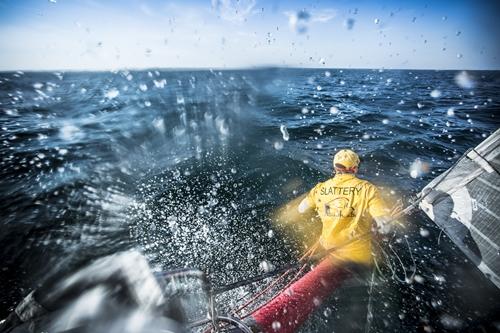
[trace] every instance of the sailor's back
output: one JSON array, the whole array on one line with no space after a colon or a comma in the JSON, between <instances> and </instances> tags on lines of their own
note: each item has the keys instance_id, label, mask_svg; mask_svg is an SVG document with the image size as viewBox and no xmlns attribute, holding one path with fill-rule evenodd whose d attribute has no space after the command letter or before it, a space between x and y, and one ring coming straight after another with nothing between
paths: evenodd
<instances>
[{"instance_id":1,"label":"sailor's back","mask_svg":"<svg viewBox=\"0 0 500 333\"><path fill-rule=\"evenodd\" d=\"M323 247L327 249L338 247L340 251L336 251L336 255L348 260L369 263L371 259L370 230L371 232L372 219L387 215L388 211L376 187L368 181L359 178L353 173L338 173L327 181L317 184L308 194L306 199L309 207L315 209L323 224L320 242Z\"/></svg>"}]
</instances>

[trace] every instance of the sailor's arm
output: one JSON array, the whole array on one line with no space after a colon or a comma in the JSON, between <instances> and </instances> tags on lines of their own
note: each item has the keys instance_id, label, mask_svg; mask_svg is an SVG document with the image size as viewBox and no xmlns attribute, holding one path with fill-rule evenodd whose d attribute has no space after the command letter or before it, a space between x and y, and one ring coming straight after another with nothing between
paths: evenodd
<instances>
[{"instance_id":1,"label":"sailor's arm","mask_svg":"<svg viewBox=\"0 0 500 333\"><path fill-rule=\"evenodd\" d=\"M300 203L298 207L298 210L300 214L304 213L310 209L311 207L308 200L307 195Z\"/></svg>"},{"instance_id":2,"label":"sailor's arm","mask_svg":"<svg viewBox=\"0 0 500 333\"><path fill-rule=\"evenodd\" d=\"M389 209L384 201L381 196L378 189L374 186L370 184L368 206L369 212L372 217L376 223L378 232L382 234L386 234L391 231L394 220L391 213L391 209Z\"/></svg>"},{"instance_id":3,"label":"sailor's arm","mask_svg":"<svg viewBox=\"0 0 500 333\"><path fill-rule=\"evenodd\" d=\"M302 214L307 212L311 209L317 208L316 207L316 202L315 200L318 188L320 187L321 183L319 183L313 188L312 188L302 201L300 203L298 207L298 212Z\"/></svg>"}]
</instances>

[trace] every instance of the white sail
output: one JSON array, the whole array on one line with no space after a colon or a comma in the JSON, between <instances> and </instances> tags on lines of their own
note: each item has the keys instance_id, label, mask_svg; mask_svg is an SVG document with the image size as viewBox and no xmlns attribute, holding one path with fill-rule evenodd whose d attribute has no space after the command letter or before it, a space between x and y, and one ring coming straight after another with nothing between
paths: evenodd
<instances>
[{"instance_id":1,"label":"white sail","mask_svg":"<svg viewBox=\"0 0 500 333\"><path fill-rule=\"evenodd\" d=\"M420 194L421 200L419 206L477 266L496 286L500 288L500 143L500 128L475 148L468 151L459 159L457 163L426 186Z\"/></svg>"}]
</instances>

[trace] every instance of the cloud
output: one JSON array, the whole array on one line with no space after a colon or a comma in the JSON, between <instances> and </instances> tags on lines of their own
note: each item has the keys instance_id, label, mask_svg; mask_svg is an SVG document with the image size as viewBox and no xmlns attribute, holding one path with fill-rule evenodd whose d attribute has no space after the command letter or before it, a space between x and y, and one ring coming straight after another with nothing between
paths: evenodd
<instances>
[{"instance_id":1,"label":"cloud","mask_svg":"<svg viewBox=\"0 0 500 333\"><path fill-rule=\"evenodd\" d=\"M254 8L256 4L256 0L212 0L212 7L222 19L232 22L238 23L239 22L243 22L250 16L254 13Z\"/></svg>"},{"instance_id":2,"label":"cloud","mask_svg":"<svg viewBox=\"0 0 500 333\"><path fill-rule=\"evenodd\" d=\"M311 12L312 16L311 21L313 22L317 22L324 23L329 21L336 17L336 10L332 9L322 9L324 10L313 11Z\"/></svg>"}]
</instances>

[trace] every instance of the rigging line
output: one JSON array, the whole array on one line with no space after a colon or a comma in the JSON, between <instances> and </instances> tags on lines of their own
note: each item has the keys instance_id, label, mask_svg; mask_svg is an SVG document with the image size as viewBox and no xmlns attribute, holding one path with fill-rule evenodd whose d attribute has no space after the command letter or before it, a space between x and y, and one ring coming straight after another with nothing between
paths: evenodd
<instances>
[{"instance_id":1,"label":"rigging line","mask_svg":"<svg viewBox=\"0 0 500 333\"><path fill-rule=\"evenodd\" d=\"M268 287L270 288L271 287L279 282L294 269L297 267L291 267L273 281L270 282ZM243 300L247 297L253 292L249 291L244 294L244 295L237 299L235 303L238 303ZM259 295L262 292L262 293L266 293L267 291L264 287L264 291L260 290L262 291L259 291ZM241 309L236 309L238 310L231 310L231 313L234 313L239 311ZM254 298L258 296L253 296ZM244 285L245 286L249 284ZM257 282L259 281L254 281Z\"/></svg>"},{"instance_id":2,"label":"rigging line","mask_svg":"<svg viewBox=\"0 0 500 333\"><path fill-rule=\"evenodd\" d=\"M275 270L264 273L247 279L242 280L226 285L216 288L213 291L214 294L221 294L228 291L244 286L257 282L264 280L271 277L274 277L279 274L286 275L289 271L294 269L300 267L301 263L293 263L295 264L290 264Z\"/></svg>"},{"instance_id":3,"label":"rigging line","mask_svg":"<svg viewBox=\"0 0 500 333\"><path fill-rule=\"evenodd\" d=\"M287 270L281 275L267 286L267 287L262 290L256 295L254 296L248 301L237 309L231 311L231 313L235 314L246 308L253 303L255 303L258 298L269 291L276 285L283 280L292 271L294 267L292 267ZM299 260L299 262L303 261L307 256L307 258L311 257L314 252L317 249L319 242L318 240L310 249L309 248L306 252ZM301 267L301 271L303 269L304 265L307 265L305 264Z\"/></svg>"},{"instance_id":4,"label":"rigging line","mask_svg":"<svg viewBox=\"0 0 500 333\"><path fill-rule=\"evenodd\" d=\"M471 157L467 156L470 160L475 162L481 166L482 167L483 167L480 162L475 161L475 158L478 157L480 158L481 162L485 163L487 166L492 167L490 168L498 174L496 175L500 175L500 171L488 160L482 155L474 148L471 148L471 152L473 152L477 155L475 157ZM489 154L494 151L495 148L493 148L493 149L485 154Z\"/></svg>"},{"instance_id":5,"label":"rigging line","mask_svg":"<svg viewBox=\"0 0 500 333\"><path fill-rule=\"evenodd\" d=\"M383 274L378 263L378 261L376 257L374 257L374 267L376 270L381 279L385 282L387 281L387 280Z\"/></svg>"},{"instance_id":6,"label":"rigging line","mask_svg":"<svg viewBox=\"0 0 500 333\"><path fill-rule=\"evenodd\" d=\"M381 246L379 242L376 242L376 244L379 248L382 253L383 253L384 261L387 265L388 268L391 272L391 276L390 278L397 281L402 283L407 281L402 280L397 273L395 266L397 266L392 262L391 258L385 249ZM405 267L400 258L394 250L391 244L389 244L389 247L394 254L395 254L399 261L404 272L405 278L406 279L407 278L406 271ZM383 274L380 269L380 273L383 278L384 274ZM385 279L386 283L389 279Z\"/></svg>"},{"instance_id":7,"label":"rigging line","mask_svg":"<svg viewBox=\"0 0 500 333\"><path fill-rule=\"evenodd\" d=\"M304 253L299 259L299 261L303 260L304 257L311 254L311 251L315 250L317 248L319 241L318 241L314 244L308 249ZM237 303L241 301L251 294L251 291L249 291L246 293L241 297L237 300L236 301L235 303ZM290 271L292 269L291 267Z\"/></svg>"},{"instance_id":8,"label":"rigging line","mask_svg":"<svg viewBox=\"0 0 500 333\"><path fill-rule=\"evenodd\" d=\"M289 282L286 286L280 290L285 290L289 288L293 282L295 282L297 279L304 271L308 265L307 263L304 263L300 269ZM268 303L272 301L278 297L281 293L281 291L278 291L278 292L274 294L272 298L267 302L264 303L259 306L253 311L248 313L241 317L244 319L251 315L251 313L252 313L259 310Z\"/></svg>"},{"instance_id":9,"label":"rigging line","mask_svg":"<svg viewBox=\"0 0 500 333\"><path fill-rule=\"evenodd\" d=\"M387 257L388 266L392 273L391 279L401 282L404 282L399 276L396 269L396 264L392 262L392 257L390 257L386 252L386 259ZM404 268L403 266L403 270L404 272Z\"/></svg>"},{"instance_id":10,"label":"rigging line","mask_svg":"<svg viewBox=\"0 0 500 333\"><path fill-rule=\"evenodd\" d=\"M392 273L391 277L393 280L396 274L391 262L386 252L379 243L380 242L375 242L376 244L379 248L383 255L384 259L383 261L387 264L387 266L391 272ZM380 274L384 279L386 282L390 279L386 278L385 278L384 274L380 268L378 264L378 262L376 262L376 264L379 270Z\"/></svg>"},{"instance_id":11,"label":"rigging line","mask_svg":"<svg viewBox=\"0 0 500 333\"><path fill-rule=\"evenodd\" d=\"M250 290L248 291L242 296L238 298L235 302L236 303L237 303L243 300L251 294L253 292Z\"/></svg>"},{"instance_id":12,"label":"rigging line","mask_svg":"<svg viewBox=\"0 0 500 333\"><path fill-rule=\"evenodd\" d=\"M377 273L380 277L380 280L384 282L390 281L384 276L384 273L382 273L382 268L381 270L379 263L378 265L378 261L375 260L374 263L375 261L375 267L377 271Z\"/></svg>"},{"instance_id":13,"label":"rigging line","mask_svg":"<svg viewBox=\"0 0 500 333\"><path fill-rule=\"evenodd\" d=\"M413 256L411 249L411 247L407 239L407 237L404 237L406 243L408 247L409 253L412 261L413 272L411 278L412 280L416 273L416 262Z\"/></svg>"},{"instance_id":14,"label":"rigging line","mask_svg":"<svg viewBox=\"0 0 500 333\"><path fill-rule=\"evenodd\" d=\"M461 188L480 178L478 178L479 176L483 174L483 173L482 169L477 169L474 171L466 177L463 181L456 184L448 190L444 192L450 195L451 195L457 191ZM434 200L432 204L436 205L441 202L444 198L445 197L441 197ZM440 184L436 184L436 185L431 188L434 189ZM431 192L430 190L429 193Z\"/></svg>"},{"instance_id":15,"label":"rigging line","mask_svg":"<svg viewBox=\"0 0 500 333\"><path fill-rule=\"evenodd\" d=\"M390 243L389 246L389 247L391 251L395 256L398 260L400 264L403 271L404 277L405 278L404 280L400 279L400 277L396 275L396 279L400 282L403 283L407 281L408 280L407 271L407 270L402 261L400 257L394 249Z\"/></svg>"},{"instance_id":16,"label":"rigging line","mask_svg":"<svg viewBox=\"0 0 500 333\"><path fill-rule=\"evenodd\" d=\"M267 278L275 276L282 273L283 274L292 269L301 267L302 263L307 256L308 261L312 254L310 250L314 250L314 252L319 244L318 240L296 263L289 264L277 269L246 279L242 280L229 284L221 286L211 291L215 294L220 294L227 291L241 287L249 284L263 280Z\"/></svg>"},{"instance_id":17,"label":"rigging line","mask_svg":"<svg viewBox=\"0 0 500 333\"><path fill-rule=\"evenodd\" d=\"M402 282L406 282L406 280L411 279L415 276L416 272L416 262L412 253L410 244L409 243L406 236L404 237L412 262L411 268L412 273L411 273L410 277L408 277L407 272L407 270L402 261L400 257L397 253L391 243L390 245L389 243L389 247L391 251L396 257L400 263L404 273L405 279L405 281L402 281L394 270L393 273L394 271L393 279L396 275L398 281ZM388 254L387 256L386 254L387 258L389 258ZM384 253L386 252L383 249ZM379 244L378 245L381 247Z\"/></svg>"},{"instance_id":18,"label":"rigging line","mask_svg":"<svg viewBox=\"0 0 500 333\"><path fill-rule=\"evenodd\" d=\"M236 309L234 309L229 313L236 314L249 306L257 301L257 299L269 291L286 277L292 270L292 267L285 272L285 273L281 275L276 279L272 282L265 288L255 295L243 305Z\"/></svg>"},{"instance_id":19,"label":"rigging line","mask_svg":"<svg viewBox=\"0 0 500 333\"><path fill-rule=\"evenodd\" d=\"M443 232L443 230L444 229L440 228L440 232L438 236L437 245L440 245L441 236Z\"/></svg>"},{"instance_id":20,"label":"rigging line","mask_svg":"<svg viewBox=\"0 0 500 333\"><path fill-rule=\"evenodd\" d=\"M279 282L285 278L285 276L289 274L292 270L291 268L280 276L268 286L263 290L253 297L247 302L243 305L237 309L231 312L235 314L246 308L251 304L256 302L258 298L272 289ZM300 259L302 262L305 258L309 259L314 253L318 247L320 241L317 241ZM299 273L303 271L304 268L307 264L307 262L302 265L302 266L297 274L293 277L291 281L295 280ZM287 288L281 288L283 290Z\"/></svg>"},{"instance_id":21,"label":"rigging line","mask_svg":"<svg viewBox=\"0 0 500 333\"><path fill-rule=\"evenodd\" d=\"M431 182L440 177L436 184L435 184L425 193L421 193L424 191L420 191L417 195L417 200L413 203L414 207L424 199L432 192L432 189L434 189L441 184L448 175L459 163L469 152L473 150L472 148L467 149L464 154L459 158L444 172L440 175L435 178L426 185L427 187ZM425 190L425 185L424 188Z\"/></svg>"},{"instance_id":22,"label":"rigging line","mask_svg":"<svg viewBox=\"0 0 500 333\"><path fill-rule=\"evenodd\" d=\"M411 279L415 276L416 272L416 262L411 251L411 248L408 241L405 236L405 242L408 247L412 261L412 273L408 278L407 270L404 265L401 259L390 243L389 246L390 250L395 256L398 260L404 272L405 280L402 280L398 275L394 266L394 265L390 259L391 258L380 244L379 242L375 242L380 249L381 253L383 254L383 258L392 274L391 278L396 280L400 282L406 282L407 279ZM374 264L375 268L380 276L384 281L388 281L381 269L377 259L374 257Z\"/></svg>"},{"instance_id":23,"label":"rigging line","mask_svg":"<svg viewBox=\"0 0 500 333\"><path fill-rule=\"evenodd\" d=\"M365 333L369 333L370 330L373 317L372 307L373 291L374 282L375 276L375 268L374 268L371 275L370 286L368 292L369 297L368 299L367 310L367 314L365 328Z\"/></svg>"}]
</instances>

